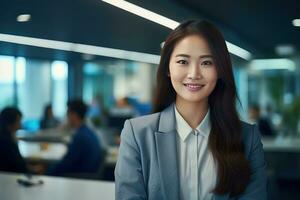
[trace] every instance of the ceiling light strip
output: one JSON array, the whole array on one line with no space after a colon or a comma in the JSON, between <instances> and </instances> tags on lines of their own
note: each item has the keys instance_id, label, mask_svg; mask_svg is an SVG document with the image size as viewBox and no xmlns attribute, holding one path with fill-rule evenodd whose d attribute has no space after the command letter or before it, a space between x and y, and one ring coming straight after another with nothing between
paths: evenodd
<instances>
[{"instance_id":1,"label":"ceiling light strip","mask_svg":"<svg viewBox=\"0 0 300 200\"><path fill-rule=\"evenodd\" d=\"M137 52L110 48L91 45L87 45L83 44L66 42L53 40L43 39L30 37L13 35L9 34L0 34L0 41L5 42L24 45L39 47L67 51L95 55L108 57L131 60L135 61L155 64L159 63L160 56L152 54Z\"/></svg>"},{"instance_id":2,"label":"ceiling light strip","mask_svg":"<svg viewBox=\"0 0 300 200\"><path fill-rule=\"evenodd\" d=\"M0 41L18 44L33 46L45 48L55 49L67 51L71 51L72 47L72 43L65 42L52 40L36 38L30 37L13 35L9 34L1 34L0 32Z\"/></svg>"},{"instance_id":3,"label":"ceiling light strip","mask_svg":"<svg viewBox=\"0 0 300 200\"><path fill-rule=\"evenodd\" d=\"M146 9L136 5L123 0L102 0L105 2L129 12L144 18L154 22L162 25L171 29L175 29L179 24L179 23L173 20L158 14Z\"/></svg>"},{"instance_id":4,"label":"ceiling light strip","mask_svg":"<svg viewBox=\"0 0 300 200\"><path fill-rule=\"evenodd\" d=\"M250 60L251 58L251 53L248 51L234 44L227 41L226 40L226 44L229 52L246 60Z\"/></svg>"}]
</instances>

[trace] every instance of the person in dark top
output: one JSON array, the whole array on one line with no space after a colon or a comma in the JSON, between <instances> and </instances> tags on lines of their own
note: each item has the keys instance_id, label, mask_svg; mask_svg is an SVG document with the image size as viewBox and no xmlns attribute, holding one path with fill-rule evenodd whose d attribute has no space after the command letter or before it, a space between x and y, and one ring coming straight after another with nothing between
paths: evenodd
<instances>
[{"instance_id":1,"label":"person in dark top","mask_svg":"<svg viewBox=\"0 0 300 200\"><path fill-rule=\"evenodd\" d=\"M260 133L265 136L274 136L275 134L273 129L272 128L270 121L266 118L261 116L261 114L259 106L255 104L254 104L249 107L249 117L253 122L257 123Z\"/></svg>"},{"instance_id":2,"label":"person in dark top","mask_svg":"<svg viewBox=\"0 0 300 200\"><path fill-rule=\"evenodd\" d=\"M5 107L0 114L0 171L14 172L23 173L27 173L28 169L25 161L22 157L19 151L19 149L15 138L15 134L17 130L21 127L21 123L22 113L17 108L11 107Z\"/></svg>"},{"instance_id":3,"label":"person in dark top","mask_svg":"<svg viewBox=\"0 0 300 200\"><path fill-rule=\"evenodd\" d=\"M95 134L85 123L85 116L87 109L86 104L80 100L74 100L69 102L68 103L68 107L67 114L68 122L70 126L76 129L75 133L72 138L72 140L68 147L68 151L61 161L55 165L50 167L47 173L48 175L63 176L67 174L82 173L95 173L99 168L101 157L101 150L99 140Z\"/></svg>"},{"instance_id":4,"label":"person in dark top","mask_svg":"<svg viewBox=\"0 0 300 200\"><path fill-rule=\"evenodd\" d=\"M44 114L40 122L40 128L43 129L55 128L56 127L59 125L59 120L55 118L55 116L53 114L52 106L53 105L50 104L46 105L46 106L44 110Z\"/></svg>"}]
</instances>

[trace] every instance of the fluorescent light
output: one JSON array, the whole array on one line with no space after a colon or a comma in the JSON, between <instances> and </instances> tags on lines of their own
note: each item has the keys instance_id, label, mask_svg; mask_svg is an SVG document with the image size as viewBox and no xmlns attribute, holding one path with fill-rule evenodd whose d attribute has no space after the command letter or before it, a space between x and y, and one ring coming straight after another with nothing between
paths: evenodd
<instances>
[{"instance_id":1,"label":"fluorescent light","mask_svg":"<svg viewBox=\"0 0 300 200\"><path fill-rule=\"evenodd\" d=\"M103 56L108 57L124 59L137 61L142 62L157 64L159 63L160 56L152 54L144 53L137 52L111 48L96 46L81 44L74 44L72 51L80 53Z\"/></svg>"},{"instance_id":2,"label":"fluorescent light","mask_svg":"<svg viewBox=\"0 0 300 200\"><path fill-rule=\"evenodd\" d=\"M59 41L37 38L21 36L14 35L8 34L0 34L0 41L31 46L46 48L60 50L80 53L94 55L109 57L123 59L131 60L135 61L148 63L157 64L159 63L160 56L158 55L137 52L118 49L89 45Z\"/></svg>"},{"instance_id":3,"label":"fluorescent light","mask_svg":"<svg viewBox=\"0 0 300 200\"><path fill-rule=\"evenodd\" d=\"M297 27L300 27L300 19L294 19L292 22L293 25Z\"/></svg>"},{"instance_id":4,"label":"fluorescent light","mask_svg":"<svg viewBox=\"0 0 300 200\"><path fill-rule=\"evenodd\" d=\"M251 53L248 51L236 45L234 45L234 44L227 41L226 40L226 44L229 52L233 54L246 60L250 60L251 58Z\"/></svg>"},{"instance_id":5,"label":"fluorescent light","mask_svg":"<svg viewBox=\"0 0 300 200\"><path fill-rule=\"evenodd\" d=\"M65 42L52 40L43 39L30 37L20 36L8 34L1 34L0 32L0 41L13 43L18 44L33 46L45 48L55 49L67 51L71 51L72 49L72 43Z\"/></svg>"},{"instance_id":6,"label":"fluorescent light","mask_svg":"<svg viewBox=\"0 0 300 200\"><path fill-rule=\"evenodd\" d=\"M110 4L117 7L134 14L154 22L164 26L171 29L175 29L179 24L179 22L173 20L153 12L141 7L123 0L102 0L102 1ZM226 41L227 47L229 51L229 52L246 60L250 60L251 58L251 53L248 51L239 47L238 46Z\"/></svg>"},{"instance_id":7,"label":"fluorescent light","mask_svg":"<svg viewBox=\"0 0 300 200\"><path fill-rule=\"evenodd\" d=\"M18 22L26 22L30 20L31 19L31 15L29 14L22 14L18 16L17 19Z\"/></svg>"},{"instance_id":8,"label":"fluorescent light","mask_svg":"<svg viewBox=\"0 0 300 200\"><path fill-rule=\"evenodd\" d=\"M146 9L136 5L123 0L101 0L107 3L122 9L127 11L144 18L154 22L162 25L171 29L175 29L179 24L179 23L173 20L158 14Z\"/></svg>"},{"instance_id":9,"label":"fluorescent light","mask_svg":"<svg viewBox=\"0 0 300 200\"><path fill-rule=\"evenodd\" d=\"M281 59L260 59L252 60L249 65L251 70L279 70L281 69L288 70L292 71L295 70L295 64L292 60L283 58Z\"/></svg>"},{"instance_id":10,"label":"fluorescent light","mask_svg":"<svg viewBox=\"0 0 300 200\"><path fill-rule=\"evenodd\" d=\"M275 47L275 50L278 55L283 56L287 56L292 55L295 51L294 47L291 45L286 44L284 45L279 45Z\"/></svg>"}]
</instances>

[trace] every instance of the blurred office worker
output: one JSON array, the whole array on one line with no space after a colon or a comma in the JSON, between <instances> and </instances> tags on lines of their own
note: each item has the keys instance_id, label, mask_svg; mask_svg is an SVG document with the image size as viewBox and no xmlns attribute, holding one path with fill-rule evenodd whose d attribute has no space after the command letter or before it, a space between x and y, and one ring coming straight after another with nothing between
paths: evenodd
<instances>
[{"instance_id":1,"label":"blurred office worker","mask_svg":"<svg viewBox=\"0 0 300 200\"><path fill-rule=\"evenodd\" d=\"M6 107L1 111L0 116L0 171L4 171L24 173L28 172L28 168L27 168L25 160L22 157L19 151L19 150L15 136L16 131L21 128L21 122L22 114L19 109L12 107Z\"/></svg>"},{"instance_id":2,"label":"blurred office worker","mask_svg":"<svg viewBox=\"0 0 300 200\"><path fill-rule=\"evenodd\" d=\"M161 58L157 74L157 91L154 104L154 114L133 119L126 121L121 136L121 142L118 161L115 169L116 191L116 199L145 199L154 200L161 199L206 200L249 199L262 200L266 199L266 167L262 145L259 132L256 126L250 125L240 120L236 111L235 102L237 96L230 57L222 34L210 23L206 21L197 21L191 20L181 24L167 37L161 54Z\"/></svg>"},{"instance_id":3,"label":"blurred office worker","mask_svg":"<svg viewBox=\"0 0 300 200\"><path fill-rule=\"evenodd\" d=\"M55 165L50 167L47 174L52 175L65 175L75 173L92 173L96 172L99 168L101 157L101 149L100 145L99 140L95 134L85 123L85 117L87 110L87 105L83 101L79 100L73 100L68 102L68 106L67 115L69 125L75 129L75 133L72 137L72 140L68 147L68 151L61 161Z\"/></svg>"},{"instance_id":4,"label":"blurred office worker","mask_svg":"<svg viewBox=\"0 0 300 200\"><path fill-rule=\"evenodd\" d=\"M254 104L249 107L249 117L252 122L257 123L260 133L265 136L275 136L274 131L271 125L271 123L269 119L265 117L262 117L259 105Z\"/></svg>"},{"instance_id":5,"label":"blurred office worker","mask_svg":"<svg viewBox=\"0 0 300 200\"><path fill-rule=\"evenodd\" d=\"M53 105L49 104L45 106L43 116L40 122L40 127L41 129L45 129L56 128L59 124L59 120L55 117L53 113L52 106Z\"/></svg>"}]
</instances>

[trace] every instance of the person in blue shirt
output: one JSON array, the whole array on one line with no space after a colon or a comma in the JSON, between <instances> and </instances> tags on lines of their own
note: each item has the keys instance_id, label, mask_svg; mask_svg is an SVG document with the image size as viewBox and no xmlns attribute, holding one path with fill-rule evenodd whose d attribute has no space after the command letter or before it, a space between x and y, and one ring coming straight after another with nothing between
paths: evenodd
<instances>
[{"instance_id":1,"label":"person in blue shirt","mask_svg":"<svg viewBox=\"0 0 300 200\"><path fill-rule=\"evenodd\" d=\"M68 102L68 106L67 115L69 125L76 130L71 142L68 147L68 151L60 162L50 167L47 173L48 175L63 176L67 174L82 173L95 173L99 168L100 163L101 159L101 149L99 140L95 134L85 123L85 117L87 110L87 105L83 101L79 100L73 100Z\"/></svg>"}]
</instances>

